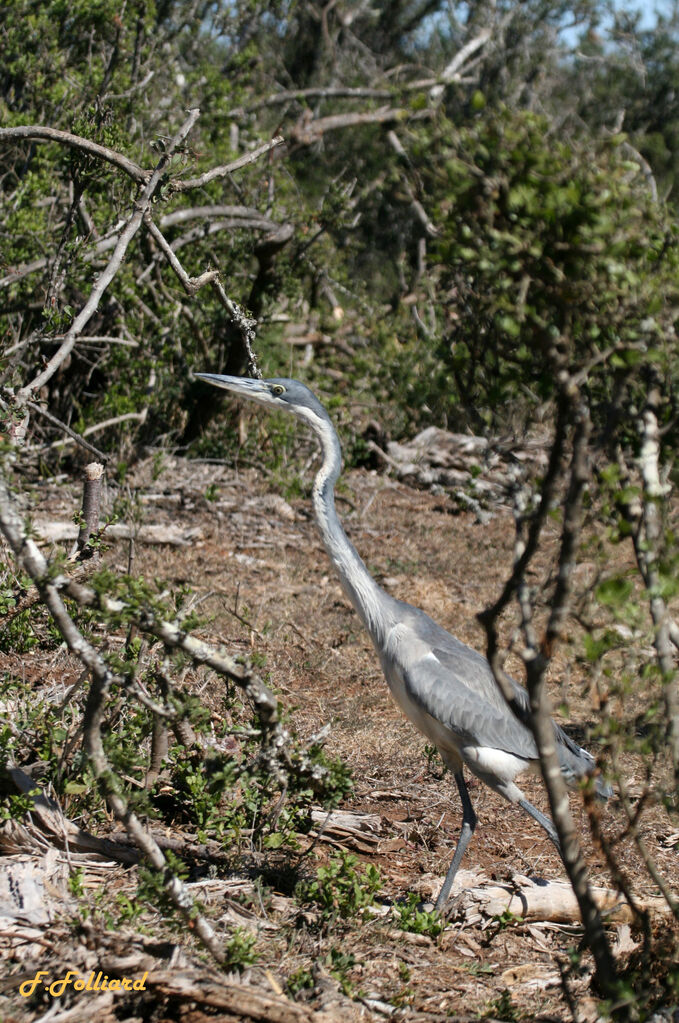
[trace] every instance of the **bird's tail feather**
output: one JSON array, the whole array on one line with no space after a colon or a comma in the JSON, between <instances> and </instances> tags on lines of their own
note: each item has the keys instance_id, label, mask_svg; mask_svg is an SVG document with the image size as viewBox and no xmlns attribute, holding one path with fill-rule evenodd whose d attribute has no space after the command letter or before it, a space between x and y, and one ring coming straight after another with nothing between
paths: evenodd
<instances>
[{"instance_id":1,"label":"bird's tail feather","mask_svg":"<svg viewBox=\"0 0 679 1023\"><path fill-rule=\"evenodd\" d=\"M601 777L597 776L595 779L595 791L597 796L603 800L607 800L614 795L614 790L612 786Z\"/></svg>"},{"instance_id":2,"label":"bird's tail feather","mask_svg":"<svg viewBox=\"0 0 679 1023\"><path fill-rule=\"evenodd\" d=\"M562 770L566 778L573 783L584 776L593 774L596 768L596 761L589 752L579 746L560 728L556 725L558 745ZM594 779L595 793L601 800L606 800L612 797L614 793L613 787L598 775Z\"/></svg>"}]
</instances>

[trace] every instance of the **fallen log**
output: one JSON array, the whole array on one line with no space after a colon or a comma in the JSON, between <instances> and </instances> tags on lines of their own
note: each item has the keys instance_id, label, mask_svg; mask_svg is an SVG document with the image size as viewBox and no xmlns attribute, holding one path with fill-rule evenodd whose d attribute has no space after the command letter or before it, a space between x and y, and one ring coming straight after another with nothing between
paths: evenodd
<instances>
[{"instance_id":1,"label":"fallen log","mask_svg":"<svg viewBox=\"0 0 679 1023\"><path fill-rule=\"evenodd\" d=\"M362 814L339 810L327 811L313 809L311 815L314 829L309 832L310 836L340 847L351 847L360 852L375 853L380 843L378 835L382 830L382 818L376 814Z\"/></svg>"},{"instance_id":2,"label":"fallen log","mask_svg":"<svg viewBox=\"0 0 679 1023\"><path fill-rule=\"evenodd\" d=\"M539 921L560 924L579 924L581 919L577 901L570 883L566 881L553 881L516 875L510 883L492 883L480 874L469 871L460 871L455 879L448 917L454 920L463 920L469 925L500 918L507 920L509 916L526 921ZM612 889L592 887L592 895L606 922L629 923L635 919L632 909L620 893ZM638 899L637 908L653 913L664 914L670 911L666 902L662 897ZM433 886L437 891L440 884Z\"/></svg>"},{"instance_id":3,"label":"fallen log","mask_svg":"<svg viewBox=\"0 0 679 1023\"><path fill-rule=\"evenodd\" d=\"M143 544L167 544L175 546L186 546L203 536L199 527L189 527L170 524L151 524L133 528L124 524L117 523L105 527L102 534L103 540L127 540L132 539ZM36 521L33 526L39 540L48 543L76 540L80 528L72 522L60 521Z\"/></svg>"},{"instance_id":4,"label":"fallen log","mask_svg":"<svg viewBox=\"0 0 679 1023\"><path fill-rule=\"evenodd\" d=\"M137 863L140 857L139 851L110 840L98 838L84 830L65 816L57 803L41 791L36 791L38 787L32 778L20 768L9 768L6 772L8 781L22 794L30 794L32 799L31 816L33 824L46 840L45 849L48 845L99 856L107 859L129 864ZM39 837L17 821L8 821L0 833L0 850L6 853L11 849L28 851L33 843L34 848Z\"/></svg>"},{"instance_id":5,"label":"fallen log","mask_svg":"<svg viewBox=\"0 0 679 1023\"><path fill-rule=\"evenodd\" d=\"M501 505L507 502L507 494L516 479L517 471L525 467L533 476L543 471L546 463L548 444L546 438L538 437L525 441L521 447L512 443L511 448L497 444L493 445L485 438L466 434L454 433L430 426L407 442L388 442L384 450L372 442L369 446L400 480L427 489L439 486L452 491L463 504L480 501L494 505Z\"/></svg>"}]
</instances>

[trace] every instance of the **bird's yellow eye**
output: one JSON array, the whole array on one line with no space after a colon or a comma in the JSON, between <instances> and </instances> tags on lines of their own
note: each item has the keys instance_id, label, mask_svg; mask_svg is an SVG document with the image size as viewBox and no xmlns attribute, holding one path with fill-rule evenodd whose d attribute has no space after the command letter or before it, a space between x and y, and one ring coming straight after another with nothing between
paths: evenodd
<instances>
[{"instance_id":1,"label":"bird's yellow eye","mask_svg":"<svg viewBox=\"0 0 679 1023\"><path fill-rule=\"evenodd\" d=\"M272 386L271 390L273 395L279 396L285 393L285 387L279 384L277 384Z\"/></svg>"}]
</instances>

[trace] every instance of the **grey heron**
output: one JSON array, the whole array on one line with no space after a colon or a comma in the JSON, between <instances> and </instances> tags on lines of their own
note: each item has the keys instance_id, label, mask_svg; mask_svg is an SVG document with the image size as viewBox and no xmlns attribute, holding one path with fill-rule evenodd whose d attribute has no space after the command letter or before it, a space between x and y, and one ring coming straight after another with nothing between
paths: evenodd
<instances>
[{"instance_id":1,"label":"grey heron","mask_svg":"<svg viewBox=\"0 0 679 1023\"><path fill-rule=\"evenodd\" d=\"M289 378L256 379L197 372L196 377L268 408L286 410L307 422L321 443L322 463L313 483L312 501L324 547L337 572L345 592L371 638L391 693L406 716L436 747L457 782L464 817L458 842L435 908L440 911L448 899L453 881L477 822L463 773L463 766L510 802L519 805L542 826L561 854L554 823L528 801L514 779L524 771L539 770L539 755L529 724L529 703L527 690L512 680L520 717L509 708L495 680L487 659L449 633L421 610L391 596L376 583L344 531L335 509L334 488L341 470L341 450L338 436L324 407L305 385ZM562 774L571 784L595 767L593 756L573 742L559 726L553 724ZM609 796L608 786L595 779L600 796Z\"/></svg>"}]
</instances>

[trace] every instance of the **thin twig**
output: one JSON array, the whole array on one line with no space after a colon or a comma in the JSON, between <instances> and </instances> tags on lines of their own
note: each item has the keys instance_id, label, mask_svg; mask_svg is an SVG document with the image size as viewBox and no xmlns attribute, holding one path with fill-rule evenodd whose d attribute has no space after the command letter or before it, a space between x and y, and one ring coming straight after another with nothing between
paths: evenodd
<instances>
[{"instance_id":1,"label":"thin twig","mask_svg":"<svg viewBox=\"0 0 679 1023\"><path fill-rule=\"evenodd\" d=\"M537 549L541 533L552 503L560 473L567 432L567 404L561 399L557 404L557 415L553 440L551 445L548 467L541 488L540 503L530 519L526 540L517 546L513 570L497 600L478 614L477 618L485 629L487 640L487 656L494 676L507 702L517 717L522 721L525 716L516 696L513 683L504 670L504 659L500 652L497 628L497 621L516 592Z\"/></svg>"},{"instance_id":2,"label":"thin twig","mask_svg":"<svg viewBox=\"0 0 679 1023\"><path fill-rule=\"evenodd\" d=\"M205 284L210 282L219 276L219 271L215 270L206 271L198 277L190 277L175 254L172 248L165 238L160 229L154 222L148 210L144 219L146 228L157 243L187 293L192 296Z\"/></svg>"},{"instance_id":3,"label":"thin twig","mask_svg":"<svg viewBox=\"0 0 679 1023\"><path fill-rule=\"evenodd\" d=\"M430 108L415 111L405 108L388 108L380 110L365 112L354 112L330 115L308 121L303 119L289 129L289 134L292 140L302 145L310 145L320 140L327 132L369 124L407 123L413 121L429 119L436 116L436 109Z\"/></svg>"},{"instance_id":4,"label":"thin twig","mask_svg":"<svg viewBox=\"0 0 679 1023\"><path fill-rule=\"evenodd\" d=\"M98 102L103 104L112 100L119 100L129 98L145 88L156 74L155 70L150 70L143 78L126 90L120 93L107 92L99 98Z\"/></svg>"},{"instance_id":5,"label":"thin twig","mask_svg":"<svg viewBox=\"0 0 679 1023\"><path fill-rule=\"evenodd\" d=\"M561 635L569 603L572 572L580 533L583 491L590 474L586 454L591 425L587 409L579 404L579 393L567 371L563 370L557 374L559 385L556 425L547 473L543 482L540 504L530 524L526 538L519 531L513 571L497 601L479 616L488 636L488 654L494 676L515 712L524 722L512 681L504 672L498 648L496 619L514 594L518 595L525 646L523 654L531 713L528 723L534 735L553 819L561 845L563 861L576 897L585 929L586 939L595 959L597 980L602 991L610 996L616 993L616 969L599 910L592 896L584 860L569 807L568 794L558 758L550 701L545 683L545 673L555 645ZM528 565L537 549L540 533L557 486L571 418L575 421L569 485L564 511L557 581L550 615L544 637L539 641L532 622L532 607L525 577ZM516 530L525 527L525 516L519 515Z\"/></svg>"},{"instance_id":6,"label":"thin twig","mask_svg":"<svg viewBox=\"0 0 679 1023\"><path fill-rule=\"evenodd\" d=\"M641 907L638 903L630 881L613 853L612 845L604 833L601 827L600 813L592 789L588 786L583 789L583 798L590 825L593 840L600 849L605 859L613 881L618 891L622 892L636 919L641 926L644 936L644 946L648 949L651 938L650 917L648 910Z\"/></svg>"},{"instance_id":7,"label":"thin twig","mask_svg":"<svg viewBox=\"0 0 679 1023\"><path fill-rule=\"evenodd\" d=\"M638 815L633 808L622 768L618 761L617 753L612 749L611 755L619 790L621 803L629 824L629 829L649 875L660 891L675 919L679 922L679 903L649 852L644 839L639 830L638 823Z\"/></svg>"},{"instance_id":8,"label":"thin twig","mask_svg":"<svg viewBox=\"0 0 679 1023\"><path fill-rule=\"evenodd\" d=\"M102 431L120 423L130 421L135 421L143 424L146 420L148 413L148 408L144 408L141 412L135 413L127 413L112 417L99 423L91 425L84 430L82 436L90 435ZM63 448L69 444L69 440L56 440L51 443L50 448ZM97 449L91 448L93 452L97 453ZM106 456L102 455L102 458L108 458L111 456ZM71 439L76 440L76 436Z\"/></svg>"},{"instance_id":9,"label":"thin twig","mask_svg":"<svg viewBox=\"0 0 679 1023\"><path fill-rule=\"evenodd\" d=\"M209 206L184 207L162 216L159 220L159 225L162 229L184 223L189 220L213 220L217 218L231 218L236 221L243 221L248 225L256 223L269 230L277 230L278 224L262 214L255 208L239 205L207 205Z\"/></svg>"},{"instance_id":10,"label":"thin twig","mask_svg":"<svg viewBox=\"0 0 679 1023\"><path fill-rule=\"evenodd\" d=\"M45 409L33 402L29 401L25 404L33 411L46 419L53 425L65 433L77 444L98 458L103 464L107 463L109 457L87 441L79 434Z\"/></svg>"},{"instance_id":11,"label":"thin twig","mask_svg":"<svg viewBox=\"0 0 679 1023\"><path fill-rule=\"evenodd\" d=\"M455 81L459 81L461 69L465 63L474 53L483 48L493 35L491 29L487 28L482 31L463 46L455 55L439 76L439 82L430 90L430 100L439 100L445 91L445 87Z\"/></svg>"},{"instance_id":12,"label":"thin twig","mask_svg":"<svg viewBox=\"0 0 679 1023\"><path fill-rule=\"evenodd\" d=\"M263 155L284 143L285 139L281 136L276 136L268 142L258 147L249 153L240 157L228 164L212 168L199 176L181 181L172 182L172 192L182 192L201 187L218 178L224 177L256 161Z\"/></svg>"},{"instance_id":13,"label":"thin twig","mask_svg":"<svg viewBox=\"0 0 679 1023\"><path fill-rule=\"evenodd\" d=\"M648 390L647 401L640 420L641 446L639 457L639 466L643 483L642 510L643 539L638 530L633 533L637 560L649 593L649 603L655 631L654 645L661 678L666 712L667 732L676 786L679 786L679 696L675 663L672 648L671 621L663 595L659 567L659 559L664 539L660 506L671 488L661 482L659 470L660 443L659 439L658 416L661 399L660 388L656 379Z\"/></svg>"},{"instance_id":14,"label":"thin twig","mask_svg":"<svg viewBox=\"0 0 679 1023\"><path fill-rule=\"evenodd\" d=\"M247 357L247 374L252 377L260 378L261 376L253 346L255 339L255 328L258 322L253 317L249 316L243 308L229 298L219 278L215 277L211 283L220 301L229 314L240 334Z\"/></svg>"},{"instance_id":15,"label":"thin twig","mask_svg":"<svg viewBox=\"0 0 679 1023\"><path fill-rule=\"evenodd\" d=\"M228 313L235 329L239 332L247 360L247 371L250 376L261 377L253 347L257 321L229 298L222 284L217 270L207 271L197 278L190 277L168 242L149 215L145 221L149 232L157 243L187 293L192 296L206 283L211 283L220 301Z\"/></svg>"},{"instance_id":16,"label":"thin twig","mask_svg":"<svg viewBox=\"0 0 679 1023\"><path fill-rule=\"evenodd\" d=\"M285 104L289 102L310 99L338 98L389 99L396 93L402 91L398 87L390 89L380 89L361 87L317 87L293 90L284 90L271 94L263 99L249 105L245 108L241 108L230 111L231 116L242 116L272 106ZM431 85L434 80L428 80L426 84Z\"/></svg>"},{"instance_id":17,"label":"thin twig","mask_svg":"<svg viewBox=\"0 0 679 1023\"><path fill-rule=\"evenodd\" d=\"M611 995L615 992L616 968L604 928L602 917L590 890L587 867L570 810L567 787L558 757L551 704L545 681L546 669L558 641L562 635L569 606L572 576L580 534L583 494L590 475L586 452L592 425L587 409L582 405L574 411L576 418L568 493L565 501L557 579L547 626L540 647L527 644L524 658L531 710L531 725L540 757L540 765L548 795L551 812L561 846L564 865L576 897L585 929L586 939L595 959L597 980L603 993ZM567 389L569 400L575 405L579 396Z\"/></svg>"},{"instance_id":18,"label":"thin twig","mask_svg":"<svg viewBox=\"0 0 679 1023\"><path fill-rule=\"evenodd\" d=\"M237 684L256 707L261 721L269 737L268 767L271 775L282 780L284 776L285 748L289 735L280 720L278 702L273 694L259 678L224 652L215 650L207 644L184 632L178 624L159 619L151 609L143 608L135 617L139 628L161 640L169 648L180 648L191 657L194 662L206 665ZM55 581L55 586L82 606L99 608L104 614L117 616L129 610L124 601L111 598L60 575Z\"/></svg>"}]
</instances>

